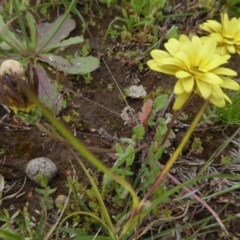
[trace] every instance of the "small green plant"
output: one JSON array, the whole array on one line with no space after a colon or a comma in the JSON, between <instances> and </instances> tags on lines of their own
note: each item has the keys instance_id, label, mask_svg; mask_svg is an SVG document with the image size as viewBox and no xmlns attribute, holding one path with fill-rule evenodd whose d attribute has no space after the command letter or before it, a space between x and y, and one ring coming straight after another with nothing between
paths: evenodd
<instances>
[{"instance_id":1,"label":"small green plant","mask_svg":"<svg viewBox=\"0 0 240 240\"><path fill-rule=\"evenodd\" d=\"M239 124L240 122L240 110L239 112L240 106L240 93L238 90L237 92L231 93L230 96L231 96L232 104L228 104L223 108L215 108L216 118L216 119L221 121L222 122L230 125Z\"/></svg>"},{"instance_id":2,"label":"small green plant","mask_svg":"<svg viewBox=\"0 0 240 240\"><path fill-rule=\"evenodd\" d=\"M145 42L149 42L153 43L157 41L156 35L157 29L157 23L162 20L162 8L164 7L166 0L157 1L159 0L132 0L128 3L122 7L122 17L117 16L108 27L108 34L115 38L117 34L117 36L121 36L122 42L130 42L136 40L141 44L144 44ZM117 24L118 22L123 24Z\"/></svg>"},{"instance_id":3,"label":"small green plant","mask_svg":"<svg viewBox=\"0 0 240 240\"><path fill-rule=\"evenodd\" d=\"M238 0L230 0L226 1L225 5L225 9L229 14L231 16L236 17L240 17L240 4Z\"/></svg>"},{"instance_id":4,"label":"small green plant","mask_svg":"<svg viewBox=\"0 0 240 240\"><path fill-rule=\"evenodd\" d=\"M66 12L51 23L44 22L38 23L34 16L34 15L27 11L25 19L21 13L19 0L13 0L13 5L22 34L22 36L18 36L10 27L10 22L6 23L5 22L2 15L0 15L0 38L1 44L0 46L1 60L10 59L18 59L26 66L29 62L34 63L34 70L37 76L39 85L38 94L45 104L57 114L61 109L62 105L62 101L58 91L59 88L56 81L52 81L43 67L46 63L54 69L69 74L88 74L99 66L99 60L92 56L80 56L68 58L64 58L62 52L60 57L61 49L64 49L70 46L83 43L84 40L82 36L69 37L70 33L76 28L76 22L71 18L70 13L75 6L76 0L72 0Z\"/></svg>"},{"instance_id":5,"label":"small green plant","mask_svg":"<svg viewBox=\"0 0 240 240\"><path fill-rule=\"evenodd\" d=\"M189 140L207 107L211 103L220 107L225 107L231 100L222 88L228 88L239 91L239 86L231 77L236 76L236 72L221 65L228 62L230 56L217 53L217 41L213 39L204 39L197 36L189 37L182 34L179 39L171 38L165 44L166 51L158 49L151 51L152 59L146 64L153 70L175 76L177 80L173 90L176 96L173 106L174 110L169 124L167 124L164 114L170 103L167 95L159 95L145 100L141 111L137 116L138 123L133 129L132 137L123 139L116 144L116 154L112 157L115 161L111 168L104 165L102 161L93 154L58 120L52 114L37 98L33 96L33 101L42 111L45 117L60 134L57 138L71 147L69 150L88 180L88 184L84 184L74 177L68 177L67 184L73 204L66 208L62 205L57 209L63 212L50 230L47 223L47 213L53 206L51 195L55 190L48 186L46 179L40 178L41 188L35 189L43 197L41 217L37 225L33 226L27 208L23 208L24 224L19 224L16 219L20 212L11 215L5 210L0 213L0 220L4 228L0 230L0 237L4 239L23 239L27 237L33 239L48 239L52 236L60 240L60 233L67 240L71 234L74 239L121 240L146 239L162 239L174 234L176 238L195 238L215 229L219 230L219 224L222 230L221 235L225 234L228 240L229 234L224 224L235 218L231 215L222 221L218 215L225 211L229 201L217 213L206 203L212 199L222 200L218 198L240 188L239 180L240 176L236 174L224 174L212 173L209 166L213 158L210 158L193 178L187 174L186 179L182 183L174 177L170 171L181 155L184 147ZM167 160L163 159L165 149L164 144L168 138L170 131L183 108L195 93L202 98L203 102L179 145L170 152ZM185 222L193 217L199 203L212 214L195 222ZM194 138L189 154L202 150L202 143L200 138ZM94 166L103 174L102 178L88 169L82 159L83 158ZM209 194L202 194L205 185L210 185ZM221 160L227 167L229 159L225 156ZM237 181L230 188L228 179ZM72 148L76 150L82 157L81 159ZM194 210L193 213L188 214L190 208ZM231 50L236 46L226 46ZM155 226L162 231L154 231ZM131 1L132 5L141 2ZM70 115L66 120L72 120ZM13 222L17 227L13 229ZM212 222L214 217L217 223ZM72 221L72 226L67 225ZM208 170L207 175L203 175Z\"/></svg>"},{"instance_id":6,"label":"small green plant","mask_svg":"<svg viewBox=\"0 0 240 240\"><path fill-rule=\"evenodd\" d=\"M203 117L203 119L205 123L213 125L215 123L220 122L227 125L238 125L240 122L239 103L240 105L240 92L238 91L234 92L230 92L229 94L231 98L232 102L231 104L228 104L224 107L223 108L219 108L215 106L209 106L206 111Z\"/></svg>"},{"instance_id":7,"label":"small green plant","mask_svg":"<svg viewBox=\"0 0 240 240\"><path fill-rule=\"evenodd\" d=\"M51 195L57 190L49 187L46 177L42 176L39 176L39 181L41 188L36 188L36 192L38 192L42 197L40 204L41 209L39 218L37 222L34 222L31 218L30 214L27 207L24 207L22 215L24 220L19 219L20 211L18 211L11 215L9 213L5 208L0 214L0 221L1 225L0 234L1 239L8 240L13 239L11 240L16 240L18 239L23 240L27 238L32 239L41 240L45 238L50 230L49 226L47 225L48 219L48 211L53 208L53 201Z\"/></svg>"},{"instance_id":8,"label":"small green plant","mask_svg":"<svg viewBox=\"0 0 240 240\"><path fill-rule=\"evenodd\" d=\"M190 153L196 154L197 153L202 153L203 151L202 142L200 138L198 137L194 137L192 144L191 143Z\"/></svg>"}]
</instances>

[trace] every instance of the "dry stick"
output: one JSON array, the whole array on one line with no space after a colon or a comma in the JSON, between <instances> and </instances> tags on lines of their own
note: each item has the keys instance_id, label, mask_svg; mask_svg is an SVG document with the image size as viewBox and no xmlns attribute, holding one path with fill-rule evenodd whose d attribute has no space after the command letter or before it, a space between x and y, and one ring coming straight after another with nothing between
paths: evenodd
<instances>
[{"instance_id":1,"label":"dry stick","mask_svg":"<svg viewBox=\"0 0 240 240\"><path fill-rule=\"evenodd\" d=\"M229 236L229 234L226 228L221 220L217 214L208 204L204 199L200 198L197 194L194 193L192 194L194 198L204 206L213 216L219 224L226 235L228 238ZM169 178L177 185L181 184L182 183L168 172L167 175L168 179ZM189 188L187 187L183 187L183 190L188 193L192 193L193 191Z\"/></svg>"}]
</instances>

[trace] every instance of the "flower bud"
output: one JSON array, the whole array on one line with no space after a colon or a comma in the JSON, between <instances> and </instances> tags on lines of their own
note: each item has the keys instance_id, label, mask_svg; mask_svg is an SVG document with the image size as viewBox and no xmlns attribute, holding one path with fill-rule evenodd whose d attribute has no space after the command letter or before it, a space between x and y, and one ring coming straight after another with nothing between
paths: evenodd
<instances>
[{"instance_id":1,"label":"flower bud","mask_svg":"<svg viewBox=\"0 0 240 240\"><path fill-rule=\"evenodd\" d=\"M29 63L28 67L26 71L25 70L21 63L15 60L6 60L1 64L0 69L0 102L9 108L20 118L27 124L35 122L40 118L41 114L39 109L35 105L29 95L29 93L33 94L38 95L38 79L34 69L33 64Z\"/></svg>"}]
</instances>

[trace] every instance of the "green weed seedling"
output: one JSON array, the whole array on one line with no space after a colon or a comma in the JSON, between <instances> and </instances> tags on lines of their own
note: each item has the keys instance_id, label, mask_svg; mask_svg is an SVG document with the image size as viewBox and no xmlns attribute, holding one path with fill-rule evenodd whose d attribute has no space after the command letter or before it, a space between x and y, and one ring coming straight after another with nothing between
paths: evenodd
<instances>
[{"instance_id":1,"label":"green weed seedling","mask_svg":"<svg viewBox=\"0 0 240 240\"><path fill-rule=\"evenodd\" d=\"M161 11L165 4L166 0L157 1L159 0L132 0L124 6L126 7L122 7L122 17L117 16L110 24L107 31L109 35L113 37L113 38L121 36L123 42L129 41L136 40L136 38L141 42L151 42L151 43L155 42L154 34L157 33L156 22L161 21L163 17ZM123 25L118 24L119 22Z\"/></svg>"},{"instance_id":2,"label":"green weed seedling","mask_svg":"<svg viewBox=\"0 0 240 240\"><path fill-rule=\"evenodd\" d=\"M232 104L228 104L223 108L218 108L214 107L216 112L217 118L220 121L229 125L239 124L240 122L240 91L236 91L238 92L231 93L231 96Z\"/></svg>"},{"instance_id":3,"label":"green weed seedling","mask_svg":"<svg viewBox=\"0 0 240 240\"><path fill-rule=\"evenodd\" d=\"M62 222L59 227L59 231L67 233L75 233L79 238L83 236L88 240L89 235L87 235L94 226L98 225L103 227L101 232L106 232L105 227L107 222L111 223L120 221L131 209L131 199L128 190L123 186L119 186L109 175L104 174L102 183L95 180L89 173L81 161L81 167L87 175L90 182L91 182L91 186L87 186L80 182L75 180L71 177L68 177L68 186L71 190L74 204L72 213L70 209L66 218ZM136 187L138 192L142 194L148 189L153 182L159 169L157 166L156 161L160 159L163 151L163 147L160 147L163 136L166 131L166 126L164 118L160 118L157 121L157 117L165 105L168 98L166 94L158 97L153 101L153 108L147 109L152 113L147 116L145 113L145 120L150 122L152 126L140 124L134 127L132 137L123 139L118 143L116 145L116 161L111 169L112 173L131 182ZM122 208L125 210L111 216L112 220L108 220L108 214L102 202L103 200L107 202L117 209ZM156 135L150 147L145 142L148 127L156 128ZM70 218L77 223L82 223L82 228L78 230L63 227L63 224ZM144 149L148 149L149 147L147 159L142 164L137 155ZM164 192L166 188L162 187L158 192ZM106 237L105 239L111 239Z\"/></svg>"},{"instance_id":4,"label":"green weed seedling","mask_svg":"<svg viewBox=\"0 0 240 240\"><path fill-rule=\"evenodd\" d=\"M144 122L148 121L147 126L140 124L134 127L132 137L129 139L124 139L119 143L116 144L116 155L117 159L112 169L113 172L127 179L133 183L135 187L140 186L138 192L144 193L154 181L155 177L159 170L159 168L156 163L161 158L164 148L162 144L163 137L166 132L167 128L164 118L159 118L157 117L160 112L166 104L168 98L167 94L159 96L153 101L152 108L150 108L151 113L149 116L145 116L146 119L142 120ZM115 183L105 175L103 179L102 195L107 196L111 191L113 195L113 201L116 206L122 206L125 204L127 197L127 193L124 188L116 187L116 183ZM144 143L147 136L147 129L148 127L155 128L155 135L152 142L149 146ZM148 149L146 159L142 163L140 159L137 159L138 153L147 147ZM140 167L136 174L136 166Z\"/></svg>"},{"instance_id":5,"label":"green weed seedling","mask_svg":"<svg viewBox=\"0 0 240 240\"><path fill-rule=\"evenodd\" d=\"M22 215L23 215L24 221L19 220L18 215L19 217L20 211L15 212L14 214L10 215L6 209L3 210L0 215L0 220L1 224L0 235L1 239L8 240L12 239L14 240L21 239L27 239L22 236L28 237L28 239L32 239L39 240L45 239L45 237L49 230L49 226L47 225L48 217L48 211L53 208L53 201L51 195L57 190L48 186L48 182L45 176L39 176L39 181L41 188L36 188L36 192L40 194L42 198L40 204L41 209L40 214L38 221L33 221L27 207L28 206L24 207Z\"/></svg>"},{"instance_id":6,"label":"green weed seedling","mask_svg":"<svg viewBox=\"0 0 240 240\"><path fill-rule=\"evenodd\" d=\"M230 94L232 102L231 104L227 104L225 107L221 108L215 107L217 106L212 106L208 107L206 111L203 116L203 121L208 124L210 124L212 125L213 123L220 122L227 125L239 125L240 121L240 113L239 109L240 103L240 91L236 91L238 92L230 93Z\"/></svg>"}]
</instances>

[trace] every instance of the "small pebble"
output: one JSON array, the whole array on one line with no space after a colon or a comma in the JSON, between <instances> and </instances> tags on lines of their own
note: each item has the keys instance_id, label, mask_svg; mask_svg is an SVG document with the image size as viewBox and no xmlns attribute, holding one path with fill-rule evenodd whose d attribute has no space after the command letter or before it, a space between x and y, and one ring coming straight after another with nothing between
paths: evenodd
<instances>
[{"instance_id":1,"label":"small pebble","mask_svg":"<svg viewBox=\"0 0 240 240\"><path fill-rule=\"evenodd\" d=\"M144 98L146 95L147 94L146 91L142 85L136 86L138 85L132 85L127 91L127 97L136 98Z\"/></svg>"},{"instance_id":2,"label":"small pebble","mask_svg":"<svg viewBox=\"0 0 240 240\"><path fill-rule=\"evenodd\" d=\"M4 75L5 73L8 74L12 75L13 74L17 74L19 76L24 76L25 74L25 70L22 64L18 61L12 59L8 59L3 62L2 63L0 67L0 75Z\"/></svg>"},{"instance_id":3,"label":"small pebble","mask_svg":"<svg viewBox=\"0 0 240 240\"><path fill-rule=\"evenodd\" d=\"M41 174L45 176L48 180L48 183L50 183L52 179L56 176L57 172L57 168L54 162L53 162L49 159L45 157L39 157L41 158L36 158L31 160L27 165L25 171L26 175L33 181L37 183L38 183L37 176L41 175Z\"/></svg>"}]
</instances>

